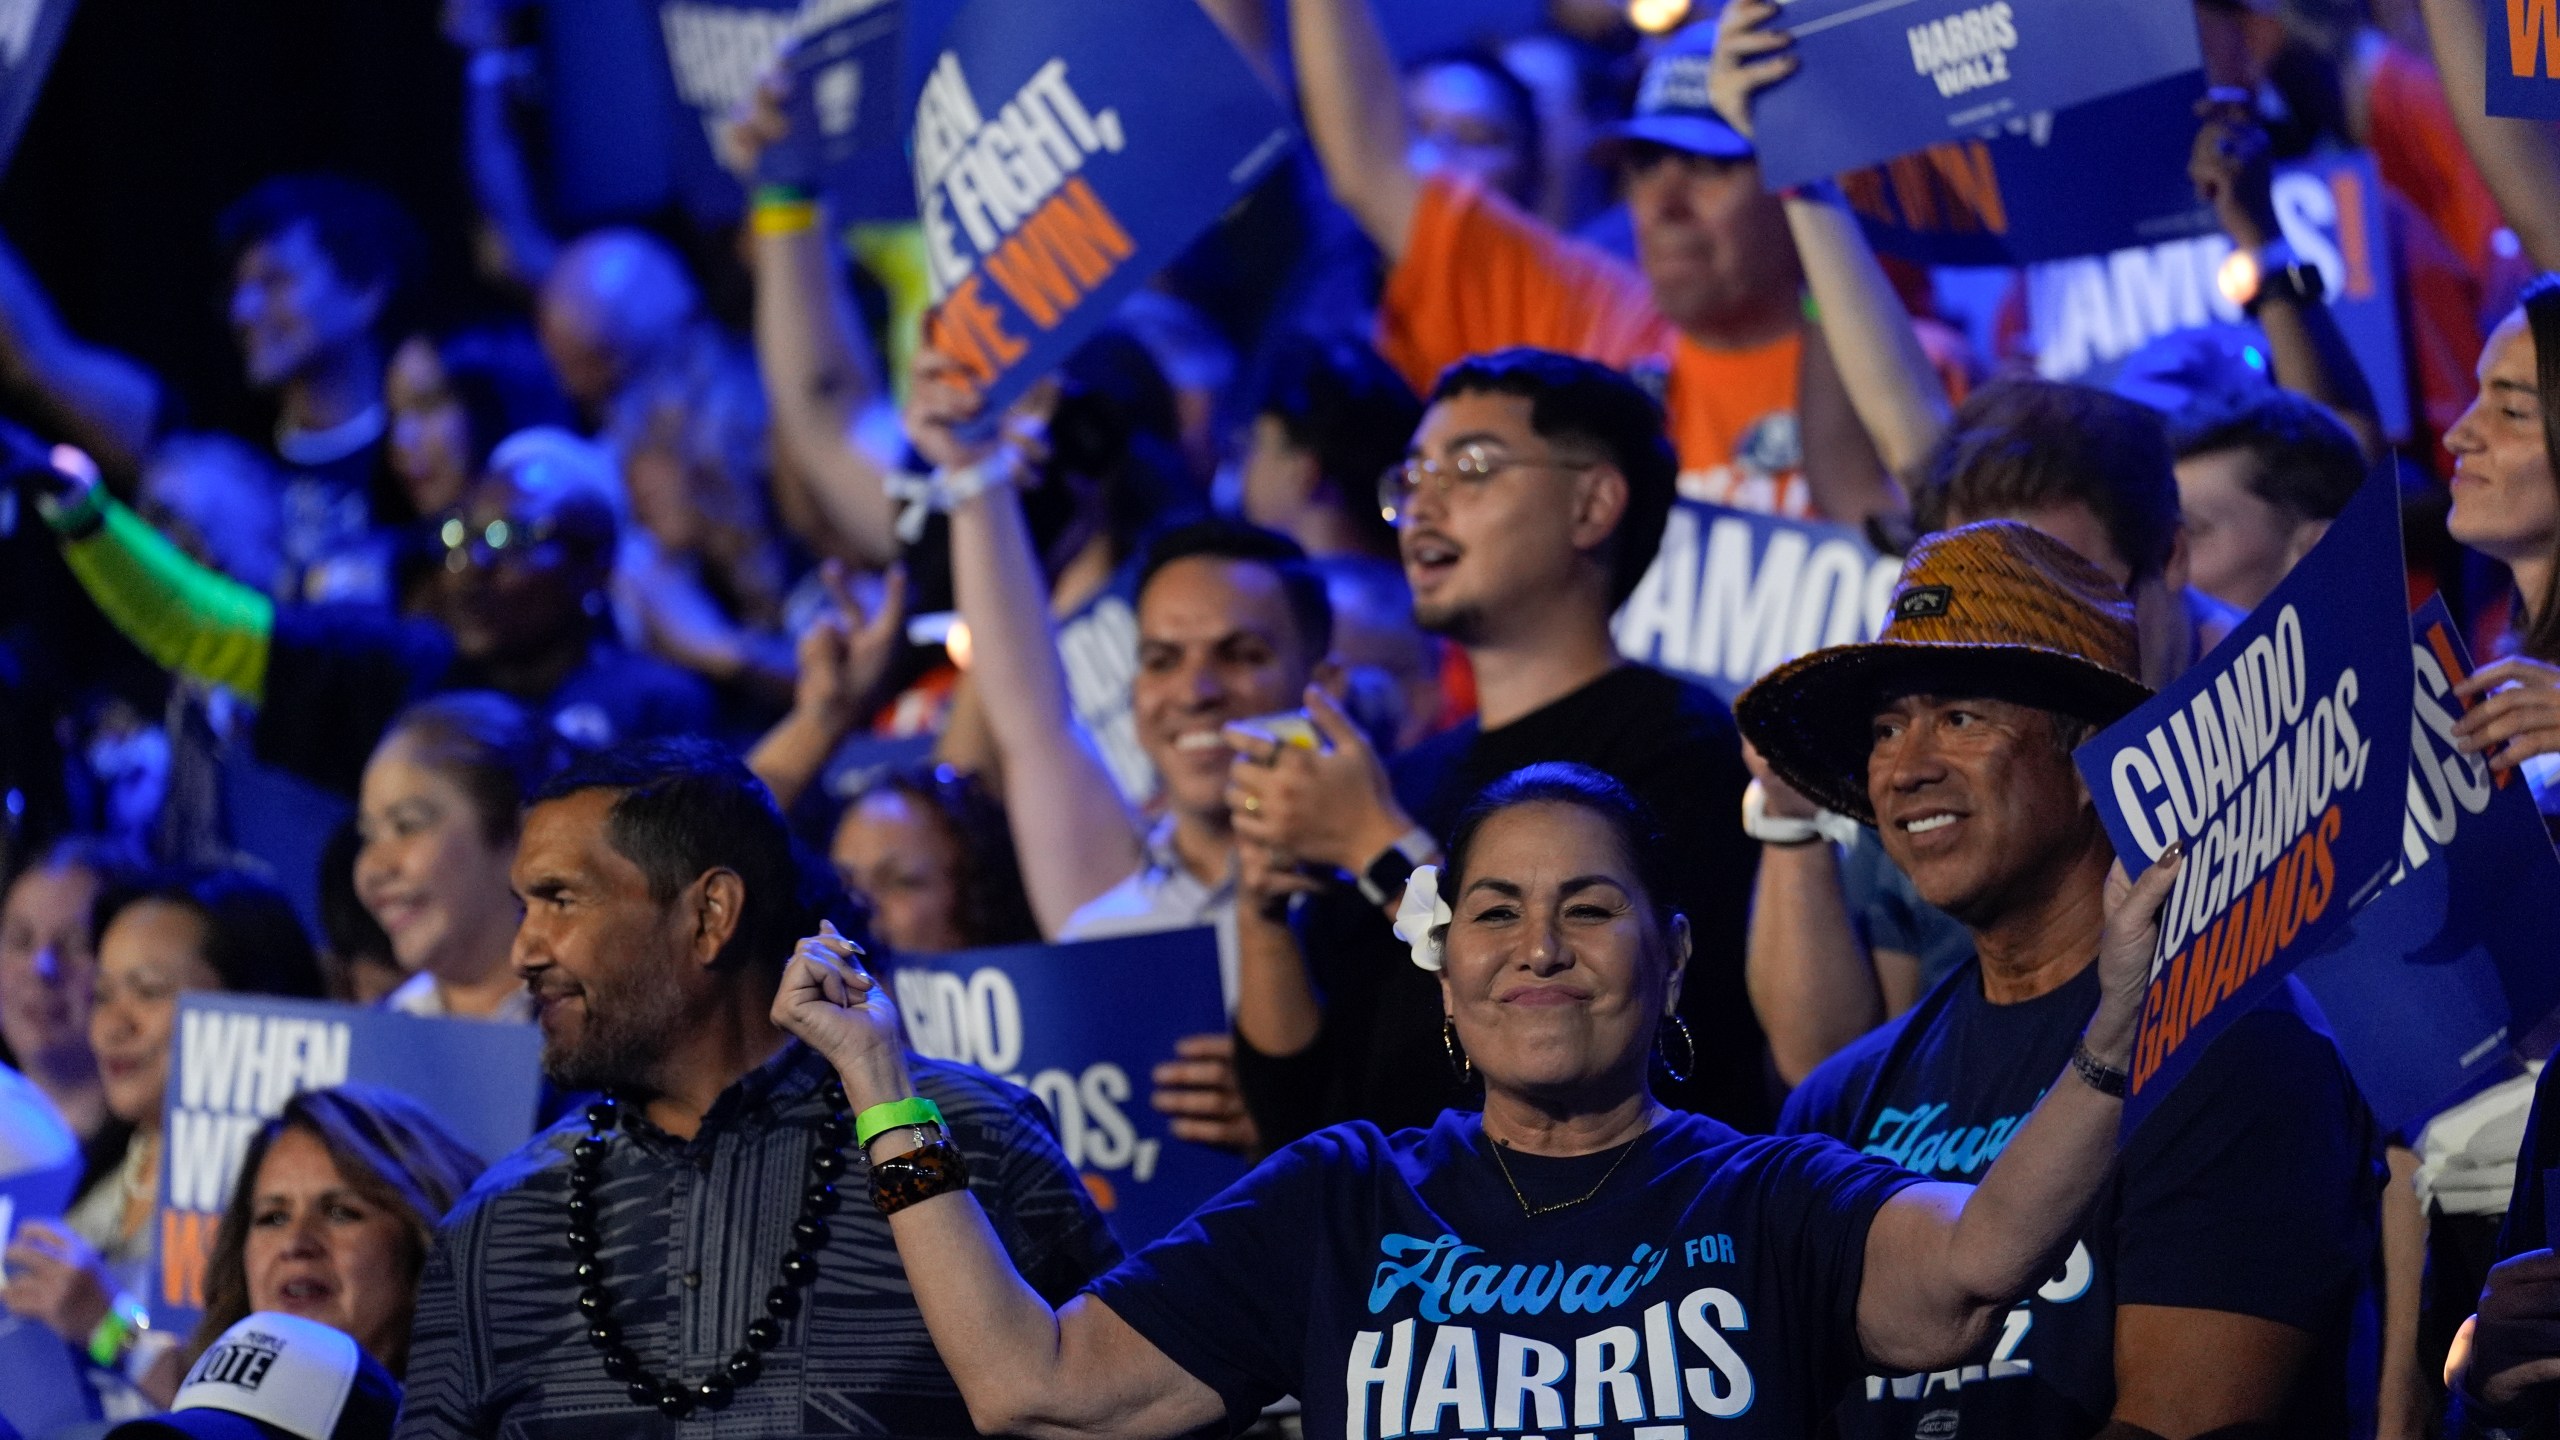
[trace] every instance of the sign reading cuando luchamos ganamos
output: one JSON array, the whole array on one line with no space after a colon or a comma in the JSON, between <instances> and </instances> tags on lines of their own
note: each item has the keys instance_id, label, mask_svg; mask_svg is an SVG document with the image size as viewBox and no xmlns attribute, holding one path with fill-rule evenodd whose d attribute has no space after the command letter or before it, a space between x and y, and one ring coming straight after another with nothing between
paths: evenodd
<instances>
[{"instance_id":1,"label":"sign reading cuando luchamos ganamos","mask_svg":"<svg viewBox=\"0 0 2560 1440\"><path fill-rule=\"evenodd\" d=\"M1000 409L1072 351L1126 295L1174 257L1280 160L1292 137L1286 114L1194 0L1092 0L1053 6L974 0L950 22L916 100L910 160L934 306L924 322L929 343L958 362L989 412Z\"/></svg>"},{"instance_id":2,"label":"sign reading cuando luchamos ganamos","mask_svg":"<svg viewBox=\"0 0 2560 1440\"><path fill-rule=\"evenodd\" d=\"M2131 874L2145 869L2174 842L2184 842L2186 861L2162 912L2154 969L2137 1039L2125 1123L2130 1132L2221 1030L2323 944L2389 877L2400 861L2405 819L2413 684L2396 496L2386 475L2366 485L2314 549L2232 634L2167 690L2080 748L2075 757L2119 856Z\"/></svg>"}]
</instances>

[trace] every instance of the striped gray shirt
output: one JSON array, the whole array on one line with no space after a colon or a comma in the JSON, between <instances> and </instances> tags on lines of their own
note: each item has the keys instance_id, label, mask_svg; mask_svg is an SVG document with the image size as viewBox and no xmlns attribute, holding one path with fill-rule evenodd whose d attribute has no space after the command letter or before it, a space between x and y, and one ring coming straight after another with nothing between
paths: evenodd
<instances>
[{"instance_id":1,"label":"striped gray shirt","mask_svg":"<svg viewBox=\"0 0 2560 1440\"><path fill-rule=\"evenodd\" d=\"M612 1437L967 1436L975 1431L922 1323L885 1220L869 1204L867 1164L850 1148L817 1277L758 1378L722 1410L697 1409L681 1426L630 1400L586 1337L566 1234L570 1148L586 1129L575 1114L491 1169L442 1226L422 1281L398 1440L483 1436L552 1440ZM830 1068L797 1040L721 1095L690 1142L635 1123L614 1138L598 1189L605 1275L626 1340L650 1373L698 1382L741 1346L789 1247ZM1046 1113L1030 1093L968 1068L921 1058L911 1061L919 1091L939 1104L969 1164L972 1188L1022 1275L1057 1304L1118 1260L1119 1250L1055 1142Z\"/></svg>"}]
</instances>

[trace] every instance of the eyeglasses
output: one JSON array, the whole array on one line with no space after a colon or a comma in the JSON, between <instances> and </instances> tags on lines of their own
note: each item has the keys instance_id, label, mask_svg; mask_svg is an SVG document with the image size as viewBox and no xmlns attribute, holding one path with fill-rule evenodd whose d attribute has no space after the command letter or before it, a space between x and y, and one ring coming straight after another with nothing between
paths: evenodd
<instances>
[{"instance_id":1,"label":"eyeglasses","mask_svg":"<svg viewBox=\"0 0 2560 1440\"><path fill-rule=\"evenodd\" d=\"M445 553L445 568L454 574L475 565L490 566L511 558L526 557L556 538L556 517L546 516L530 521L518 521L503 517L489 521L476 534L464 516L448 515L440 524L437 535Z\"/></svg>"},{"instance_id":2,"label":"eyeglasses","mask_svg":"<svg viewBox=\"0 0 2560 1440\"><path fill-rule=\"evenodd\" d=\"M1480 442L1459 446L1445 462L1413 458L1389 468L1380 476L1378 495L1381 514L1392 525L1411 509L1415 494L1426 490L1444 500L1453 491L1464 496L1477 493L1500 472L1517 468L1544 468L1578 472L1596 468L1601 462L1515 456Z\"/></svg>"}]
</instances>

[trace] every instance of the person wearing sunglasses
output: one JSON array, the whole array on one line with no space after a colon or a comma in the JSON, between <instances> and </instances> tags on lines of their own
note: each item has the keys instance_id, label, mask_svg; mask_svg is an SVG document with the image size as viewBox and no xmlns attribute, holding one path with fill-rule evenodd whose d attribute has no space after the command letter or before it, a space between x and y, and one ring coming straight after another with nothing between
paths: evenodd
<instances>
[{"instance_id":1,"label":"person wearing sunglasses","mask_svg":"<svg viewBox=\"0 0 2560 1440\"><path fill-rule=\"evenodd\" d=\"M193 561L108 493L77 451L57 450L36 484L39 506L60 541L66 561L103 612L152 659L183 676L230 688L259 709L251 740L259 760L353 795L371 751L401 710L430 695L463 688L497 690L534 710L567 740L588 746L703 729L711 707L701 681L662 662L622 650L613 640L605 589L616 551L615 474L601 451L558 430L532 429L507 438L458 509L432 522L431 543L440 553L425 591L425 616L403 619L359 608L278 603Z\"/></svg>"}]
</instances>

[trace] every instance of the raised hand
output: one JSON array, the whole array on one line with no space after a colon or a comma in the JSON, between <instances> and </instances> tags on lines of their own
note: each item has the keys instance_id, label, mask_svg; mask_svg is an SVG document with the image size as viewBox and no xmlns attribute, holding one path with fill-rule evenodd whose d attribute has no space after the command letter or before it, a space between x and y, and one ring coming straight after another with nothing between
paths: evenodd
<instances>
[{"instance_id":1,"label":"raised hand","mask_svg":"<svg viewBox=\"0 0 2560 1440\"><path fill-rule=\"evenodd\" d=\"M2560 751L2560 667L2521 656L2512 656L2480 667L2455 687L2454 694L2469 705L2454 726L2455 745L2466 754L2486 754L2494 771L2511 771L2526 758Z\"/></svg>"},{"instance_id":2,"label":"raised hand","mask_svg":"<svg viewBox=\"0 0 2560 1440\"><path fill-rule=\"evenodd\" d=\"M1779 11L1773 0L1730 0L1717 20L1717 37L1708 77L1708 99L1720 117L1747 139L1753 136L1751 105L1756 92L1794 72L1799 62L1795 54L1785 53L1792 40L1784 31L1760 28Z\"/></svg>"},{"instance_id":3,"label":"raised hand","mask_svg":"<svg viewBox=\"0 0 2560 1440\"><path fill-rule=\"evenodd\" d=\"M71 1343L84 1346L113 1303L113 1286L102 1260L80 1237L61 1226L30 1220L17 1228L17 1238L5 1251L6 1285L0 1288L0 1305L13 1313L42 1324Z\"/></svg>"},{"instance_id":4,"label":"raised hand","mask_svg":"<svg viewBox=\"0 0 2560 1440\"><path fill-rule=\"evenodd\" d=\"M2121 862L2112 867L2104 892L2105 919L2098 962L2102 993L2099 1010L2089 1025L2088 1042L2093 1055L2109 1064L2118 1065L2130 1051L2150 981L2159 932L2159 917L2186 856L2182 844L2175 843L2136 880L2130 880Z\"/></svg>"},{"instance_id":5,"label":"raised hand","mask_svg":"<svg viewBox=\"0 0 2560 1440\"><path fill-rule=\"evenodd\" d=\"M893 565L885 575L879 605L866 608L852 589L845 566L832 558L821 565L821 580L834 606L807 628L797 646L798 672L793 709L839 734L859 721L864 702L877 690L897 652L905 616L906 574L903 565Z\"/></svg>"},{"instance_id":6,"label":"raised hand","mask_svg":"<svg viewBox=\"0 0 2560 1440\"><path fill-rule=\"evenodd\" d=\"M787 967L770 1013L774 1024L814 1048L836 1068L855 1112L912 1095L897 1012L886 988L861 965L862 947L837 933L831 923L822 921L821 934L802 939Z\"/></svg>"},{"instance_id":7,"label":"raised hand","mask_svg":"<svg viewBox=\"0 0 2560 1440\"><path fill-rule=\"evenodd\" d=\"M1305 706L1326 747L1320 751L1282 742L1247 723L1229 724L1223 734L1234 755L1227 798L1238 837L1296 860L1353 871L1382 854L1414 826L1397 804L1384 765L1364 734L1320 689L1308 688Z\"/></svg>"}]
</instances>

